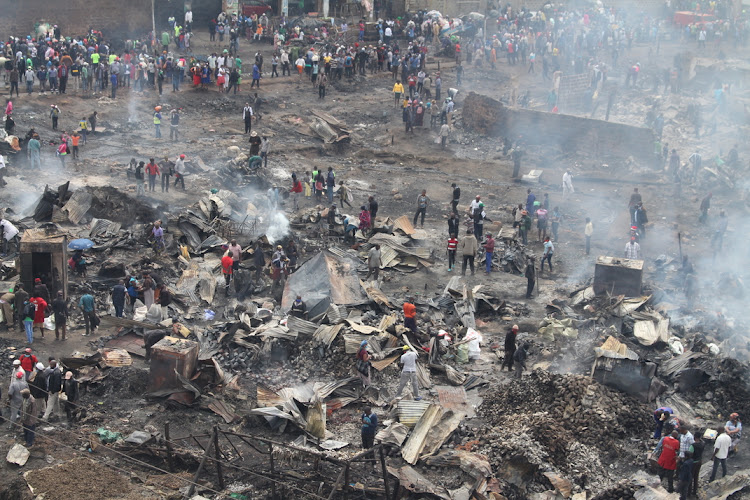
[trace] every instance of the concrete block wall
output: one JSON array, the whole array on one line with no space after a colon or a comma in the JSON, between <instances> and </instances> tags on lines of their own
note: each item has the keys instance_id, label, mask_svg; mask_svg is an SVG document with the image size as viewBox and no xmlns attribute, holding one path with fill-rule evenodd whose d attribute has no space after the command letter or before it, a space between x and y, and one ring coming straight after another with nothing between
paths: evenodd
<instances>
[{"instance_id":1,"label":"concrete block wall","mask_svg":"<svg viewBox=\"0 0 750 500\"><path fill-rule=\"evenodd\" d=\"M62 1L40 0L0 0L0 40L6 40L10 36L24 36L31 33L38 22L48 22L61 28L63 36L69 35L84 34L90 28L100 30L108 37L117 37L140 36L151 31L151 0L66 0Z\"/></svg>"},{"instance_id":2,"label":"concrete block wall","mask_svg":"<svg viewBox=\"0 0 750 500\"><path fill-rule=\"evenodd\" d=\"M590 119L569 115L548 113L533 110L509 108L494 99L471 92L464 100L461 113L465 126L470 130L492 136L504 136L514 140L522 136L525 143L529 145L545 145L563 153L574 154L583 150L587 160L606 161L622 160L630 156L636 159L650 160L654 138L652 130L623 124Z\"/></svg>"}]
</instances>

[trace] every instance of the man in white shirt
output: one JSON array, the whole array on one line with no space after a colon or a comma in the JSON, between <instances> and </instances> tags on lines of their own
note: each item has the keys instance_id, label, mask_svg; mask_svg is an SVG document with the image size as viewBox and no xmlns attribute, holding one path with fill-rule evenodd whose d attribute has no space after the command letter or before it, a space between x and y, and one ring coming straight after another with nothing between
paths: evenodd
<instances>
[{"instance_id":1,"label":"man in white shirt","mask_svg":"<svg viewBox=\"0 0 750 500\"><path fill-rule=\"evenodd\" d=\"M631 237L631 240L626 244L625 248L624 257L627 259L640 259L640 248L639 243L635 242L635 237Z\"/></svg>"},{"instance_id":2,"label":"man in white shirt","mask_svg":"<svg viewBox=\"0 0 750 500\"><path fill-rule=\"evenodd\" d=\"M419 394L418 382L416 372L416 367L417 353L407 345L403 349L407 351L401 357L400 362L403 366L398 389L395 398L400 398L402 391L408 382L411 381L414 400L418 401L422 399Z\"/></svg>"},{"instance_id":3,"label":"man in white shirt","mask_svg":"<svg viewBox=\"0 0 750 500\"><path fill-rule=\"evenodd\" d=\"M242 247L237 243L236 239L233 239L228 247L228 251L229 251L233 260L233 271L237 271L242 260Z\"/></svg>"},{"instance_id":4,"label":"man in white shirt","mask_svg":"<svg viewBox=\"0 0 750 500\"><path fill-rule=\"evenodd\" d=\"M243 118L245 126L245 134L251 133L252 128L252 124L253 110L250 104L247 102L243 110Z\"/></svg>"},{"instance_id":5,"label":"man in white shirt","mask_svg":"<svg viewBox=\"0 0 750 500\"><path fill-rule=\"evenodd\" d=\"M712 473L709 480L711 483L715 478L720 463L722 467L722 477L725 477L727 473L726 461L731 443L731 439L722 426L716 429L719 434L715 442L713 456L713 464Z\"/></svg>"},{"instance_id":6,"label":"man in white shirt","mask_svg":"<svg viewBox=\"0 0 750 500\"><path fill-rule=\"evenodd\" d=\"M3 242L3 255L7 255L8 251L9 243L13 242L15 246L15 252L19 251L18 250L19 244L19 230L9 221L5 219L0 219L0 229L2 230Z\"/></svg>"},{"instance_id":7,"label":"man in white shirt","mask_svg":"<svg viewBox=\"0 0 750 500\"><path fill-rule=\"evenodd\" d=\"M563 175L562 184L563 182L563 196L564 198L571 194L575 192L572 183L572 176L567 169Z\"/></svg>"},{"instance_id":8,"label":"man in white shirt","mask_svg":"<svg viewBox=\"0 0 750 500\"><path fill-rule=\"evenodd\" d=\"M480 195L477 195L474 200L472 200L470 204L469 211L468 209L469 214L473 216L474 212L475 209L479 207L480 202L481 198Z\"/></svg>"}]
</instances>

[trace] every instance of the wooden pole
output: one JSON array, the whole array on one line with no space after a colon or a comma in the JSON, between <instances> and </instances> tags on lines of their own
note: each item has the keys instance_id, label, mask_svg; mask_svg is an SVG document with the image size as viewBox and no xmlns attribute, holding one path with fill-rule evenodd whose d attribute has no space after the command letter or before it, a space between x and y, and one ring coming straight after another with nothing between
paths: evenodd
<instances>
[{"instance_id":1,"label":"wooden pole","mask_svg":"<svg viewBox=\"0 0 750 500\"><path fill-rule=\"evenodd\" d=\"M200 463L198 468L195 473L191 484L187 493L184 497L186 499L192 498L197 482L204 467L207 459L211 453L211 449L215 441L211 440L208 445L205 451L202 459Z\"/></svg>"},{"instance_id":2,"label":"wooden pole","mask_svg":"<svg viewBox=\"0 0 750 500\"><path fill-rule=\"evenodd\" d=\"M350 483L350 464L347 464L345 468L345 474L343 486L344 498L348 498L348 487Z\"/></svg>"},{"instance_id":3,"label":"wooden pole","mask_svg":"<svg viewBox=\"0 0 750 500\"><path fill-rule=\"evenodd\" d=\"M385 458L382 446L379 446L379 454L384 482L385 494L386 500L391 500L389 484L386 466Z\"/></svg>"},{"instance_id":4,"label":"wooden pole","mask_svg":"<svg viewBox=\"0 0 750 500\"><path fill-rule=\"evenodd\" d=\"M270 465L271 475L275 475L274 463L273 452L273 444L269 443L269 451ZM276 485L276 481L272 479L272 498L275 500L277 497Z\"/></svg>"},{"instance_id":5,"label":"wooden pole","mask_svg":"<svg viewBox=\"0 0 750 500\"><path fill-rule=\"evenodd\" d=\"M217 467L219 486L222 491L225 488L223 472L223 467L221 459L221 455L218 442L218 426L214 426L213 441L215 456Z\"/></svg>"},{"instance_id":6,"label":"wooden pole","mask_svg":"<svg viewBox=\"0 0 750 500\"><path fill-rule=\"evenodd\" d=\"M165 437L167 451L168 467L170 472L174 472L173 454L172 447L170 439L170 423L167 421L165 425L164 433Z\"/></svg>"},{"instance_id":7,"label":"wooden pole","mask_svg":"<svg viewBox=\"0 0 750 500\"><path fill-rule=\"evenodd\" d=\"M232 447L236 453L237 453L241 460L244 460L244 458L242 454L239 450L233 443L231 439L229 439L223 431L219 431L223 433L222 434Z\"/></svg>"},{"instance_id":8,"label":"wooden pole","mask_svg":"<svg viewBox=\"0 0 750 500\"><path fill-rule=\"evenodd\" d=\"M332 500L336 494L339 483L342 479L344 476L346 469L344 468L343 467L333 486L333 488L331 492L328 497L328 500Z\"/></svg>"}]
</instances>

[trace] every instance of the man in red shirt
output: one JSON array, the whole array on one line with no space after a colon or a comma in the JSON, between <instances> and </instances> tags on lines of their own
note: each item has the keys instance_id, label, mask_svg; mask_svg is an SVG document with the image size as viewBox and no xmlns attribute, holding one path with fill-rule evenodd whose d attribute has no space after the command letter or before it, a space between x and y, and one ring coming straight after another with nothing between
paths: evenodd
<instances>
[{"instance_id":1,"label":"man in red shirt","mask_svg":"<svg viewBox=\"0 0 750 500\"><path fill-rule=\"evenodd\" d=\"M225 291L228 296L229 293L229 289L233 271L233 259L228 251L221 259L222 271L225 281Z\"/></svg>"},{"instance_id":2,"label":"man in red shirt","mask_svg":"<svg viewBox=\"0 0 750 500\"><path fill-rule=\"evenodd\" d=\"M680 443L678 437L679 435L677 431L673 431L669 436L664 437L661 444L662 450L658 460L659 470L659 475L662 481L665 475L666 475L668 482L668 492L670 493L674 492L673 484L673 480L677 466L677 456L679 451Z\"/></svg>"},{"instance_id":3,"label":"man in red shirt","mask_svg":"<svg viewBox=\"0 0 750 500\"><path fill-rule=\"evenodd\" d=\"M409 98L413 100L414 94L416 90L417 80L416 76L412 74L407 78L409 93Z\"/></svg>"},{"instance_id":4,"label":"man in red shirt","mask_svg":"<svg viewBox=\"0 0 750 500\"><path fill-rule=\"evenodd\" d=\"M450 238L449 238L447 247L448 253L448 271L451 272L453 267L455 264L456 252L458 244L458 241L455 234L450 234Z\"/></svg>"},{"instance_id":5,"label":"man in red shirt","mask_svg":"<svg viewBox=\"0 0 750 500\"><path fill-rule=\"evenodd\" d=\"M150 162L146 165L145 169L148 175L149 181L149 191L154 191L155 187L156 177L161 174L158 166L154 160L154 158L150 158Z\"/></svg>"},{"instance_id":6,"label":"man in red shirt","mask_svg":"<svg viewBox=\"0 0 750 500\"><path fill-rule=\"evenodd\" d=\"M32 348L26 348L25 351L19 358L21 366L25 372L25 376L28 381L29 376L33 370L38 361L35 355L32 354Z\"/></svg>"},{"instance_id":7,"label":"man in red shirt","mask_svg":"<svg viewBox=\"0 0 750 500\"><path fill-rule=\"evenodd\" d=\"M410 329L413 333L417 333L416 318L416 307L413 302L414 302L414 297L409 297L403 305L404 319L404 326Z\"/></svg>"}]
</instances>

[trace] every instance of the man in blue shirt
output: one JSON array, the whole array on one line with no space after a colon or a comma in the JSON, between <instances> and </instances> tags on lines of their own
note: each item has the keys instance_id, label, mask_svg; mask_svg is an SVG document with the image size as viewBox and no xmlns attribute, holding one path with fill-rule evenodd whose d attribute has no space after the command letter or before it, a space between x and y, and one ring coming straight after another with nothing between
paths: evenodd
<instances>
[{"instance_id":1,"label":"man in blue shirt","mask_svg":"<svg viewBox=\"0 0 750 500\"><path fill-rule=\"evenodd\" d=\"M125 304L125 298L127 291L123 280L120 280L117 285L114 286L111 292L112 301L115 309L116 317L123 317L123 313Z\"/></svg>"},{"instance_id":2,"label":"man in blue shirt","mask_svg":"<svg viewBox=\"0 0 750 500\"><path fill-rule=\"evenodd\" d=\"M364 449L369 449L373 447L376 432L378 424L378 417L372 410L370 407L366 407L363 412L361 419L362 425L361 429L362 447Z\"/></svg>"},{"instance_id":3,"label":"man in blue shirt","mask_svg":"<svg viewBox=\"0 0 750 500\"><path fill-rule=\"evenodd\" d=\"M535 195L532 193L530 188L528 190L527 188L527 193L526 210L531 214L535 213L534 212L534 203L536 199Z\"/></svg>"},{"instance_id":4,"label":"man in blue shirt","mask_svg":"<svg viewBox=\"0 0 750 500\"><path fill-rule=\"evenodd\" d=\"M79 299L79 307L83 313L86 332L84 335L86 336L90 335L92 329L96 329L98 326L98 319L95 314L95 300L88 289L85 294Z\"/></svg>"},{"instance_id":5,"label":"man in blue shirt","mask_svg":"<svg viewBox=\"0 0 750 500\"><path fill-rule=\"evenodd\" d=\"M335 173L332 167L328 167L328 170L326 180L327 196L329 203L333 203L333 192L335 184Z\"/></svg>"}]
</instances>

